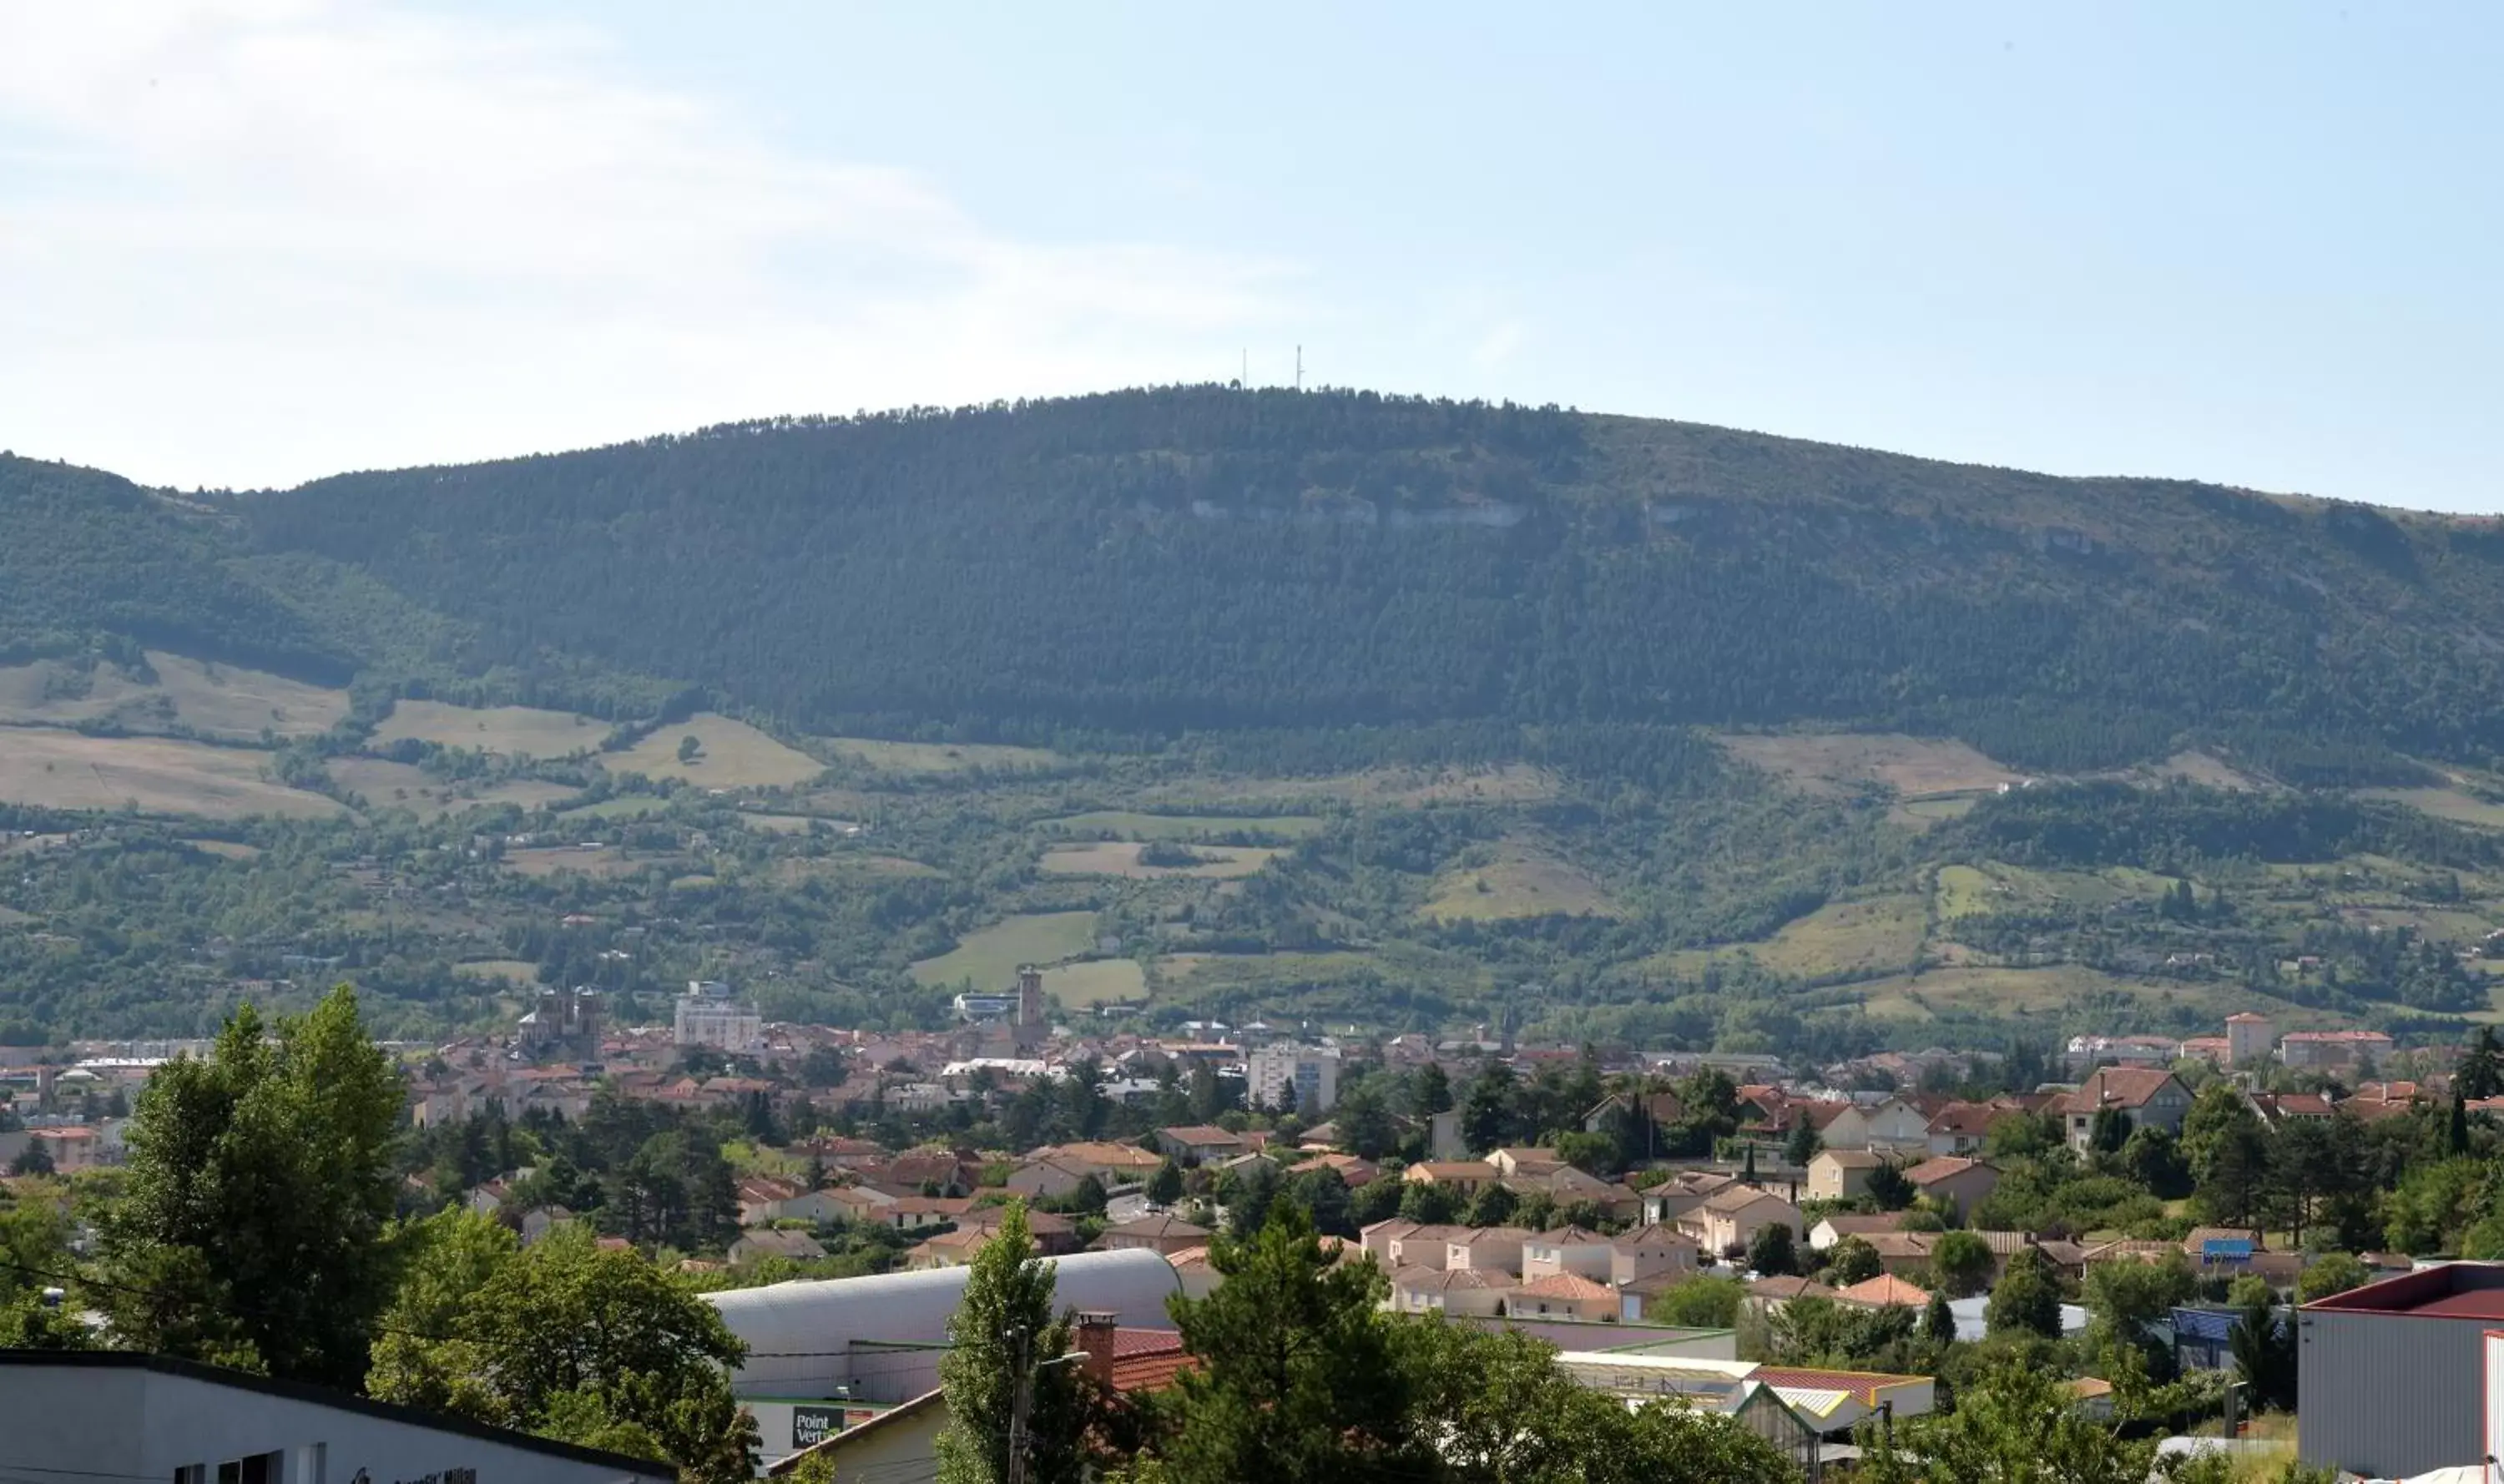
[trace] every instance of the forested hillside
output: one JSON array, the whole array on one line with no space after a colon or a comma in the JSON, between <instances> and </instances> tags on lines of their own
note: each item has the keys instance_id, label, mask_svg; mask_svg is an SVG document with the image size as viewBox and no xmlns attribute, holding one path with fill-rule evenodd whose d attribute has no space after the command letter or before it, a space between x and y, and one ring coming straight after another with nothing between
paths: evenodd
<instances>
[{"instance_id":1,"label":"forested hillside","mask_svg":"<svg viewBox=\"0 0 2504 1484\"><path fill-rule=\"evenodd\" d=\"M2154 480L2062 481L1677 425L1373 397L1198 389L1121 394L1024 406L748 425L593 451L469 466L351 475L234 501L261 551L312 553L359 568L484 636L475 663L530 667L550 649L689 684L815 729L929 725L1029 741L1069 730L1165 738L1187 729L1379 725L1437 720L1746 724L1813 720L1959 736L2020 767L2108 767L2205 741L2288 778L2396 779L2399 752L2483 763L2504 748L2504 535L2456 524Z\"/></svg>"},{"instance_id":2,"label":"forested hillside","mask_svg":"<svg viewBox=\"0 0 2504 1484\"><path fill-rule=\"evenodd\" d=\"M343 682L353 668L349 654L259 586L230 574L220 563L241 542L233 518L196 503L148 492L111 474L0 455L0 663L102 651L136 660L142 645L170 648L195 657L255 664Z\"/></svg>"},{"instance_id":3,"label":"forested hillside","mask_svg":"<svg viewBox=\"0 0 2504 1484\"><path fill-rule=\"evenodd\" d=\"M2493 1014L2504 953L2504 536L2487 525L2153 480L2060 480L1665 423L1357 396L1192 388L969 410L762 424L491 465L345 475L293 491L176 497L75 467L0 458L0 1043L208 1026L239 998L298 995L310 965L354 976L386 1024L407 1033L507 1025L532 983L596 983L646 1017L686 977L737 979L777 1015L864 1024L937 1024L953 992L1040 962L1061 1004L1160 1022L1297 1015L1403 1030L1501 1022L1539 1033L1822 1055L2071 1029L2207 1028L2234 1009L2435 1039Z\"/></svg>"}]
</instances>

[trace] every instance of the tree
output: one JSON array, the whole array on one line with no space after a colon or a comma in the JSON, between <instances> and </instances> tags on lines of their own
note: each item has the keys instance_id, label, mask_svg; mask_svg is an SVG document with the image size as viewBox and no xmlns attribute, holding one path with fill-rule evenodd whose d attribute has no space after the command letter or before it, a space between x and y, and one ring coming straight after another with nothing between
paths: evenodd
<instances>
[{"instance_id":1,"label":"tree","mask_svg":"<svg viewBox=\"0 0 2504 1484\"><path fill-rule=\"evenodd\" d=\"M392 1298L396 1256L386 1235L399 1185L393 1162L403 1092L394 1066L365 1031L353 990L342 984L306 1016L279 1020L274 1044L264 1043L261 1018L247 1004L228 1019L206 1061L181 1058L157 1070L139 1098L127 1136L130 1152L124 1195L99 1223L106 1277L101 1304L122 1344L267 1370L272 1375L353 1389L365 1375L376 1319Z\"/></svg>"},{"instance_id":2,"label":"tree","mask_svg":"<svg viewBox=\"0 0 2504 1484\"><path fill-rule=\"evenodd\" d=\"M1514 1103L1517 1082L1510 1067L1499 1061L1489 1061L1472 1082L1462 1109L1461 1133L1472 1154L1482 1154L1506 1144L1512 1136L1515 1114Z\"/></svg>"},{"instance_id":3,"label":"tree","mask_svg":"<svg viewBox=\"0 0 2504 1484\"><path fill-rule=\"evenodd\" d=\"M1222 1174L1219 1191L1220 1201L1226 1207L1228 1227L1238 1238L1248 1237L1265 1225L1269 1208L1284 1185L1277 1166L1268 1158L1258 1158Z\"/></svg>"},{"instance_id":4,"label":"tree","mask_svg":"<svg viewBox=\"0 0 2504 1484\"><path fill-rule=\"evenodd\" d=\"M1411 1084L1409 1102L1410 1114L1422 1122L1454 1107L1449 1078L1441 1065L1430 1061L1417 1071Z\"/></svg>"},{"instance_id":5,"label":"tree","mask_svg":"<svg viewBox=\"0 0 2504 1484\"><path fill-rule=\"evenodd\" d=\"M2161 1199L2173 1200L2188 1194L2190 1188L2189 1171L2174 1135L2161 1127L2150 1125L2134 1129L2119 1152L2118 1161L2123 1174Z\"/></svg>"},{"instance_id":6,"label":"tree","mask_svg":"<svg viewBox=\"0 0 2504 1484\"><path fill-rule=\"evenodd\" d=\"M1898 1165L1892 1161L1884 1161L1872 1169L1865 1186L1866 1192L1882 1211L1900 1211L1911 1204L1917 1192L1911 1182Z\"/></svg>"},{"instance_id":7,"label":"tree","mask_svg":"<svg viewBox=\"0 0 2504 1484\"><path fill-rule=\"evenodd\" d=\"M682 735L678 742L676 752L677 760L683 765L692 763L702 754L703 748L700 741L693 733Z\"/></svg>"},{"instance_id":8,"label":"tree","mask_svg":"<svg viewBox=\"0 0 2504 1484\"><path fill-rule=\"evenodd\" d=\"M2270 1142L2258 1120L2245 1109L2242 1120L2225 1122L2195 1143L2186 1134L2185 1147L2194 1151L2195 1197L2203 1212L2214 1223L2247 1228L2258 1221L2271 1187Z\"/></svg>"},{"instance_id":9,"label":"tree","mask_svg":"<svg viewBox=\"0 0 2504 1484\"><path fill-rule=\"evenodd\" d=\"M2239 1318L2229 1332L2229 1343L2238 1374L2255 1412L2262 1409L2293 1410L2297 1400L2298 1343L2293 1325L2281 1323L2267 1294L2255 1294L2240 1305Z\"/></svg>"},{"instance_id":10,"label":"tree","mask_svg":"<svg viewBox=\"0 0 2504 1484\"><path fill-rule=\"evenodd\" d=\"M1402 1219L1425 1225L1441 1225L1452 1223L1460 1213L1460 1198L1452 1185L1441 1181L1406 1181L1399 1205L1399 1215Z\"/></svg>"},{"instance_id":11,"label":"tree","mask_svg":"<svg viewBox=\"0 0 2504 1484\"><path fill-rule=\"evenodd\" d=\"M1321 1235L1355 1239L1359 1234L1359 1226L1355 1220L1351 1192L1339 1171L1325 1166L1304 1171L1288 1178L1284 1192L1287 1198L1303 1206Z\"/></svg>"},{"instance_id":12,"label":"tree","mask_svg":"<svg viewBox=\"0 0 2504 1484\"><path fill-rule=\"evenodd\" d=\"M1973 1232L1961 1230L1941 1233L1931 1247L1930 1265L1936 1288L1951 1297L1967 1297L1984 1292L1998 1261L1985 1239Z\"/></svg>"},{"instance_id":13,"label":"tree","mask_svg":"<svg viewBox=\"0 0 2504 1484\"><path fill-rule=\"evenodd\" d=\"M2088 1146L2091 1152L2100 1155L2117 1154L2127 1141L2133 1129L2133 1121L2127 1112L2117 1107L2106 1106L2098 1108L2091 1122Z\"/></svg>"},{"instance_id":14,"label":"tree","mask_svg":"<svg viewBox=\"0 0 2504 1484\"><path fill-rule=\"evenodd\" d=\"M376 1345L366 1388L379 1398L445 1411L522 1431L553 1432L576 1440L646 1437L693 1482L728 1484L752 1472L757 1433L732 1398L725 1368L741 1363L747 1353L713 1307L636 1252L603 1249L580 1224L562 1224L525 1252L498 1224L455 1207L404 1232L409 1266Z\"/></svg>"},{"instance_id":15,"label":"tree","mask_svg":"<svg viewBox=\"0 0 2504 1484\"><path fill-rule=\"evenodd\" d=\"M1925 1308L1922 1326L1922 1336L1931 1344L1942 1348L1954 1342L1957 1336L1956 1325L1947 1294L1934 1290Z\"/></svg>"},{"instance_id":16,"label":"tree","mask_svg":"<svg viewBox=\"0 0 2504 1484\"><path fill-rule=\"evenodd\" d=\"M1857 1236L1846 1236L1834 1244L1827 1252L1827 1282L1838 1287L1859 1283L1880 1276L1884 1271L1883 1262L1875 1248L1866 1240Z\"/></svg>"},{"instance_id":17,"label":"tree","mask_svg":"<svg viewBox=\"0 0 2504 1484\"><path fill-rule=\"evenodd\" d=\"M2062 1332L2060 1309L2061 1294L2050 1261L2036 1249L2025 1247L2011 1257L2000 1283L1992 1292L1985 1313L1987 1330L1992 1333L2018 1330L2057 1340Z\"/></svg>"},{"instance_id":18,"label":"tree","mask_svg":"<svg viewBox=\"0 0 2504 1484\"><path fill-rule=\"evenodd\" d=\"M2302 1271L2297 1284L2298 1301L2307 1303L2359 1287L2371 1279L2371 1272L2360 1260L2348 1253L2332 1252L2322 1256Z\"/></svg>"},{"instance_id":19,"label":"tree","mask_svg":"<svg viewBox=\"0 0 2504 1484\"><path fill-rule=\"evenodd\" d=\"M2123 1442L2111 1428L2087 1418L2054 1370L2005 1363L1959 1395L1957 1407L1887 1428L1864 1422L1857 1437L1864 1453L1858 1478L1865 1484L2145 1484L2155 1468L2155 1439Z\"/></svg>"},{"instance_id":20,"label":"tree","mask_svg":"<svg viewBox=\"0 0 2504 1484\"><path fill-rule=\"evenodd\" d=\"M1294 1202L1276 1202L1263 1227L1247 1240L1220 1234L1211 1241L1209 1261L1223 1280L1205 1299L1170 1298L1167 1305L1187 1350L1200 1364L1180 1374L1168 1396L1173 1434L1162 1451L1166 1476L1176 1484L1229 1484L1256 1478L1289 1484L1405 1478L1426 1467L1408 1435L1408 1384L1394 1353L1389 1317L1378 1311L1388 1284L1374 1264L1338 1265Z\"/></svg>"},{"instance_id":21,"label":"tree","mask_svg":"<svg viewBox=\"0 0 2504 1484\"><path fill-rule=\"evenodd\" d=\"M2471 1101L2504 1095L2504 1045L2500 1045L2495 1027L2482 1024L2454 1072L2453 1085L2456 1094Z\"/></svg>"},{"instance_id":22,"label":"tree","mask_svg":"<svg viewBox=\"0 0 2504 1484\"><path fill-rule=\"evenodd\" d=\"M48 1176L55 1173L55 1165L44 1141L31 1140L10 1163L6 1172L12 1177Z\"/></svg>"},{"instance_id":23,"label":"tree","mask_svg":"<svg viewBox=\"0 0 2504 1484\"><path fill-rule=\"evenodd\" d=\"M1699 1274L1684 1280L1652 1297L1646 1314L1653 1322L1682 1328L1731 1329L1736 1325L1740 1307L1747 1294L1746 1285L1738 1278L1715 1274Z\"/></svg>"},{"instance_id":24,"label":"tree","mask_svg":"<svg viewBox=\"0 0 2504 1484\"><path fill-rule=\"evenodd\" d=\"M2121 1343L2147 1353L2154 1362L2163 1350L2150 1340L2152 1326L2197 1294L2200 1281L2185 1260L2178 1254L2159 1262L2120 1261L2097 1263L2087 1271L2081 1299L2093 1318L2101 1342L2095 1349Z\"/></svg>"},{"instance_id":25,"label":"tree","mask_svg":"<svg viewBox=\"0 0 2504 1484\"><path fill-rule=\"evenodd\" d=\"M1786 1222L1772 1221L1759 1227L1748 1246L1747 1261L1752 1269L1762 1276L1790 1275L1795 1271L1796 1260L1793 1232Z\"/></svg>"},{"instance_id":26,"label":"tree","mask_svg":"<svg viewBox=\"0 0 2504 1484\"><path fill-rule=\"evenodd\" d=\"M1519 1209L1520 1199L1513 1190L1498 1182L1490 1181L1480 1187L1468 1204L1465 1220L1472 1226L1497 1226L1511 1224Z\"/></svg>"},{"instance_id":27,"label":"tree","mask_svg":"<svg viewBox=\"0 0 2504 1484\"><path fill-rule=\"evenodd\" d=\"M1518 1331L1485 1331L1458 1325L1408 1324L1398 1330L1413 1396L1412 1430L1433 1442L1439 1467L1430 1476L1465 1484L1792 1484L1798 1471L1769 1444L1726 1418L1661 1403L1631 1413L1619 1399L1583 1386L1556 1365L1554 1348Z\"/></svg>"},{"instance_id":28,"label":"tree","mask_svg":"<svg viewBox=\"0 0 2504 1484\"><path fill-rule=\"evenodd\" d=\"M1370 1084L1348 1091L1332 1111L1332 1121L1337 1129L1339 1147L1362 1159L1379 1160L1397 1145L1399 1135L1389 1111L1380 1096Z\"/></svg>"},{"instance_id":29,"label":"tree","mask_svg":"<svg viewBox=\"0 0 2504 1484\"><path fill-rule=\"evenodd\" d=\"M1787 1137L1784 1150L1786 1161L1795 1168L1804 1168L1822 1147L1822 1139L1814 1125L1804 1118L1796 1121Z\"/></svg>"},{"instance_id":30,"label":"tree","mask_svg":"<svg viewBox=\"0 0 2504 1484\"><path fill-rule=\"evenodd\" d=\"M1350 1221L1361 1229L1377 1222L1393 1219L1401 1214L1405 1194L1411 1187L1395 1173L1384 1172L1350 1191Z\"/></svg>"},{"instance_id":31,"label":"tree","mask_svg":"<svg viewBox=\"0 0 2504 1484\"><path fill-rule=\"evenodd\" d=\"M1069 1361L1073 1334L1067 1317L1055 1315L1055 1268L1036 1255L1022 1202L1011 1201L994 1235L973 1257L961 1301L948 1323L949 1348L938 1365L950 1419L937 1443L941 1484L1000 1484L1019 1476L1037 1484L1073 1484L1085 1476L1080 1442L1086 1422L1080 1373ZM1026 1393L1022 1428L1015 1424L1021 1388ZM1012 1466L1011 1438L1016 1437L1022 1466Z\"/></svg>"},{"instance_id":32,"label":"tree","mask_svg":"<svg viewBox=\"0 0 2504 1484\"><path fill-rule=\"evenodd\" d=\"M1155 1205L1168 1207L1181 1198L1185 1190L1184 1176L1179 1166L1171 1157L1165 1158L1146 1184L1144 1192L1148 1200Z\"/></svg>"}]
</instances>

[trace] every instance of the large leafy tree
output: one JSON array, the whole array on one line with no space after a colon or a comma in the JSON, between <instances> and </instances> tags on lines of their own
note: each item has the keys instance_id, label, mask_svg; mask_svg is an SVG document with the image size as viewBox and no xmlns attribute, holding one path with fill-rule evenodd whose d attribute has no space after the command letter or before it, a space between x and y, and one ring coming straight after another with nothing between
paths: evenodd
<instances>
[{"instance_id":1,"label":"large leafy tree","mask_svg":"<svg viewBox=\"0 0 2504 1484\"><path fill-rule=\"evenodd\" d=\"M1426 1466L1408 1427L1408 1387L1395 1357L1389 1319L1377 1309L1387 1282L1374 1264L1339 1265L1323 1248L1306 1215L1293 1201L1278 1201L1258 1233L1246 1240L1218 1235L1210 1245L1210 1262L1224 1280L1205 1299L1169 1299L1172 1317L1198 1365L1180 1376L1170 1397L1171 1436L1162 1452L1166 1476L1180 1484L1230 1484L1256 1478L1283 1484L1408 1479Z\"/></svg>"},{"instance_id":2,"label":"large leafy tree","mask_svg":"<svg viewBox=\"0 0 2504 1484\"><path fill-rule=\"evenodd\" d=\"M1072 1330L1068 1319L1054 1312L1056 1283L1052 1264L1037 1257L1022 1203L1010 1203L994 1235L978 1250L972 1261L962 1300L948 1324L951 1348L940 1360L940 1379L946 1392L949 1421L937 1443L941 1484L1002 1484L1015 1475L1035 1484L1073 1484L1085 1475L1080 1442L1085 1426L1084 1393L1070 1357ZM1022 1475L1012 1474L1012 1436L1022 1460ZM1026 1393L1023 1422L1013 1426L1022 1388Z\"/></svg>"},{"instance_id":3,"label":"large leafy tree","mask_svg":"<svg viewBox=\"0 0 2504 1484\"><path fill-rule=\"evenodd\" d=\"M395 1198L394 1149L403 1095L398 1072L365 1031L354 992L343 984L304 1017L278 1020L274 1037L249 1004L230 1017L207 1060L180 1059L158 1070L138 1100L130 1128L126 1192L101 1223L104 1307L119 1340L134 1347L264 1369L277 1376L354 1388L365 1375L376 1319L392 1298L396 1253L386 1237Z\"/></svg>"},{"instance_id":4,"label":"large leafy tree","mask_svg":"<svg viewBox=\"0 0 2504 1484\"><path fill-rule=\"evenodd\" d=\"M671 1459L688 1480L725 1484L750 1475L756 1433L732 1398L725 1368L741 1363L747 1351L710 1304L636 1252L600 1248L587 1227L562 1224L526 1252L493 1222L454 1208L406 1232L407 1271L375 1349L367 1387L375 1397L473 1417L492 1424Z\"/></svg>"},{"instance_id":5,"label":"large leafy tree","mask_svg":"<svg viewBox=\"0 0 2504 1484\"><path fill-rule=\"evenodd\" d=\"M2038 1251L2029 1247L2013 1255L2000 1282L1991 1294L1984 1313L1990 1333L2021 1329L2054 1340L2061 1335L2060 1292L2050 1261Z\"/></svg>"},{"instance_id":6,"label":"large leafy tree","mask_svg":"<svg viewBox=\"0 0 2504 1484\"><path fill-rule=\"evenodd\" d=\"M2052 1371L2011 1363L1994 1371L1981 1383L1964 1392L1954 1411L1912 1420L1890 1429L1864 1425L1861 1438L1865 1453L1859 1477L1870 1484L2146 1484L2155 1470L2154 1440L2124 1441L2110 1425L2088 1419Z\"/></svg>"},{"instance_id":7,"label":"large leafy tree","mask_svg":"<svg viewBox=\"0 0 2504 1484\"><path fill-rule=\"evenodd\" d=\"M1414 1398L1414 1421L1421 1433L1436 1440L1440 1477L1454 1484L1783 1484L1797 1478L1797 1469L1767 1442L1726 1419L1683 1407L1658 1404L1631 1413L1620 1399L1579 1383L1554 1364L1554 1348L1517 1331L1486 1331L1461 1326L1411 1321L1397 1328Z\"/></svg>"}]
</instances>

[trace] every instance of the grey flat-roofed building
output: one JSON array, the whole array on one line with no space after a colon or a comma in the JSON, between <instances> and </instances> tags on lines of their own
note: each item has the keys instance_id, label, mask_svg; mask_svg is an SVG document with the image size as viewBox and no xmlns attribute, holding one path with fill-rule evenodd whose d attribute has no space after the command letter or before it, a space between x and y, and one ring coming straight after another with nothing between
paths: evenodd
<instances>
[{"instance_id":1,"label":"grey flat-roofed building","mask_svg":"<svg viewBox=\"0 0 2504 1484\"><path fill-rule=\"evenodd\" d=\"M0 1350L0 1472L29 1480L157 1480L164 1484L344 1484L429 1481L433 1484L676 1484L671 1466L562 1443L320 1388L145 1354Z\"/></svg>"},{"instance_id":2,"label":"grey flat-roofed building","mask_svg":"<svg viewBox=\"0 0 2504 1484\"><path fill-rule=\"evenodd\" d=\"M2486 1388L2483 1335L2504 1328L2504 1263L2446 1263L2375 1283L2304 1305L2298 1315L2299 1456L2308 1466L2330 1466L2371 1477L2404 1477L2447 1467L2478 1465L2483 1459Z\"/></svg>"}]
</instances>

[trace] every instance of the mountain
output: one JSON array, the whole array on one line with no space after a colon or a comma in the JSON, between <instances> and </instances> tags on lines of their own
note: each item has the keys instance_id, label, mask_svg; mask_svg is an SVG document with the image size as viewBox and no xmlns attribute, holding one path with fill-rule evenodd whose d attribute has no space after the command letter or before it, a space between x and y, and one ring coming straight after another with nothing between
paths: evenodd
<instances>
[{"instance_id":1,"label":"mountain","mask_svg":"<svg viewBox=\"0 0 2504 1484\"><path fill-rule=\"evenodd\" d=\"M2487 935L2504 923L2504 535L2492 524L2154 479L2056 479L1671 423L1348 394L1181 388L994 407L738 425L628 445L460 466L345 474L292 490L176 497L93 471L0 456L0 1039L202 1030L238 995L297 995L317 969L355 976L386 1023L413 1035L506 1026L528 983L598 983L633 1017L686 978L740 979L777 1015L903 1026L943 1020L950 992L1040 961L1064 1008L1128 1005L1152 1023L1297 1017L1420 1031L1468 1024L1812 1056L2082 1030L2198 1029L2242 1007L2300 1024L2446 1036L2491 1007Z\"/></svg>"},{"instance_id":2,"label":"mountain","mask_svg":"<svg viewBox=\"0 0 2504 1484\"><path fill-rule=\"evenodd\" d=\"M357 661L269 592L226 569L225 559L242 546L243 533L233 516L203 503L147 491L111 474L0 455L0 664L97 648L134 658L142 645L174 649L200 658L257 665L343 684Z\"/></svg>"},{"instance_id":3,"label":"mountain","mask_svg":"<svg viewBox=\"0 0 2504 1484\"><path fill-rule=\"evenodd\" d=\"M691 685L814 730L951 724L972 736L1039 739L1066 730L1154 738L1190 730L1439 723L1774 725L1804 721L1956 736L2018 767L2104 768L2211 744L2288 778L2397 779L2407 755L2484 762L2504 748L2504 534L2478 524L2154 479L2053 479L1670 423L1374 397L1192 388L955 411L740 425L605 449L471 466L349 475L229 502L252 548L344 563L482 636L470 664L532 670L556 653Z\"/></svg>"}]
</instances>

